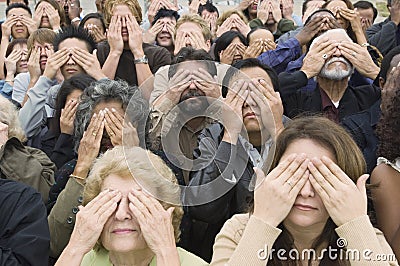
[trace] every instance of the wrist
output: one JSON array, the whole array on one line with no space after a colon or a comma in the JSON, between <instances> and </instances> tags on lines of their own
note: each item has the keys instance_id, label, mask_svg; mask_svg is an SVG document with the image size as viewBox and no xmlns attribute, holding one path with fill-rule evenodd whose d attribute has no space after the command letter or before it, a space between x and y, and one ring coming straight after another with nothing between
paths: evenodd
<instances>
[{"instance_id":1,"label":"wrist","mask_svg":"<svg viewBox=\"0 0 400 266\"><path fill-rule=\"evenodd\" d=\"M118 59L119 61L119 57L120 57L122 53L122 49L121 51L113 49L110 49L109 58L110 56L114 59Z\"/></svg>"},{"instance_id":2,"label":"wrist","mask_svg":"<svg viewBox=\"0 0 400 266\"><path fill-rule=\"evenodd\" d=\"M231 144L236 145L239 137L240 133L236 132L233 130L229 130L225 129L222 141L224 141Z\"/></svg>"},{"instance_id":3,"label":"wrist","mask_svg":"<svg viewBox=\"0 0 400 266\"><path fill-rule=\"evenodd\" d=\"M144 57L145 55L143 50L141 46L140 48L132 49L131 50L132 54L134 55L134 59L139 59Z\"/></svg>"},{"instance_id":4,"label":"wrist","mask_svg":"<svg viewBox=\"0 0 400 266\"><path fill-rule=\"evenodd\" d=\"M88 164L79 162L79 158L78 157L78 161L73 173L73 175L78 176L84 178L86 178L88 176L89 170L91 166L92 165L86 165Z\"/></svg>"},{"instance_id":5,"label":"wrist","mask_svg":"<svg viewBox=\"0 0 400 266\"><path fill-rule=\"evenodd\" d=\"M180 265L179 260L179 256L176 247L173 247L169 248L163 248L162 250L155 252L157 260L157 263L161 264L159 265L164 265L164 263L163 262L167 263L165 265Z\"/></svg>"}]
</instances>

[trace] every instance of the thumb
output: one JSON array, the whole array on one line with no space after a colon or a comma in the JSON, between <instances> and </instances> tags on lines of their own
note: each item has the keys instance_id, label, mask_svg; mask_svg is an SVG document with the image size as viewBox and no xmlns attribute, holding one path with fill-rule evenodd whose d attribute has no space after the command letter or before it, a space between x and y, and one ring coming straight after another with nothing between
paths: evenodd
<instances>
[{"instance_id":1,"label":"thumb","mask_svg":"<svg viewBox=\"0 0 400 266\"><path fill-rule=\"evenodd\" d=\"M97 59L97 49L94 49L93 51L93 55L96 56Z\"/></svg>"},{"instance_id":2,"label":"thumb","mask_svg":"<svg viewBox=\"0 0 400 266\"><path fill-rule=\"evenodd\" d=\"M362 175L362 176L358 178L357 183L357 187L359 191L366 193L366 183L367 179L371 176L369 174L366 174Z\"/></svg>"}]
</instances>

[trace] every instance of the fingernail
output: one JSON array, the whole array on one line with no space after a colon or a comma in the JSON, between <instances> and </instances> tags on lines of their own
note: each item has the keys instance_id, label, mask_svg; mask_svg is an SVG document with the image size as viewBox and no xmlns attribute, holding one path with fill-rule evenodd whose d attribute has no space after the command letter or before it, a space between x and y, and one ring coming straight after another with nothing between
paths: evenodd
<instances>
[{"instance_id":1,"label":"fingernail","mask_svg":"<svg viewBox=\"0 0 400 266\"><path fill-rule=\"evenodd\" d=\"M96 117L98 115L95 113L94 112L93 117Z\"/></svg>"},{"instance_id":2,"label":"fingernail","mask_svg":"<svg viewBox=\"0 0 400 266\"><path fill-rule=\"evenodd\" d=\"M111 108L112 112L116 112L116 111L113 107L112 110Z\"/></svg>"}]
</instances>

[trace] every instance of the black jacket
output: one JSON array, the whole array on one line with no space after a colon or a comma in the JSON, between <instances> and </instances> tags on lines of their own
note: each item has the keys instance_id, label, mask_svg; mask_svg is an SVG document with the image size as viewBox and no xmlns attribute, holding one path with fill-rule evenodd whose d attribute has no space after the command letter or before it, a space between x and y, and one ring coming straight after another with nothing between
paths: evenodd
<instances>
[{"instance_id":1,"label":"black jacket","mask_svg":"<svg viewBox=\"0 0 400 266\"><path fill-rule=\"evenodd\" d=\"M49 256L50 236L47 220L47 213L40 194L34 189L21 183L12 180L0 179L0 265L15 266L25 265L40 266L47 265Z\"/></svg>"}]
</instances>

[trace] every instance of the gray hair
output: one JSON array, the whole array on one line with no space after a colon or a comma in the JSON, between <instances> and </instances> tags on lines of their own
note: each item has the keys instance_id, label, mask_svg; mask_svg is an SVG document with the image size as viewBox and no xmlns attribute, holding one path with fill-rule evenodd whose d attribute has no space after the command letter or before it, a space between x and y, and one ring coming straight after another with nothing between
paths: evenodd
<instances>
[{"instance_id":1,"label":"gray hair","mask_svg":"<svg viewBox=\"0 0 400 266\"><path fill-rule=\"evenodd\" d=\"M140 91L137 86L129 86L128 83L122 80L101 79L100 81L93 83L87 88L86 88L81 96L81 101L76 111L76 116L74 122L75 133L74 136L74 149L77 154L78 152L79 145L85 131L89 124L95 108L99 103L113 101L121 102L123 108L126 114L125 119L129 119L132 123L136 127L141 146L144 147L145 125L149 110L148 102L143 98Z\"/></svg>"},{"instance_id":2,"label":"gray hair","mask_svg":"<svg viewBox=\"0 0 400 266\"><path fill-rule=\"evenodd\" d=\"M14 137L21 141L22 142L26 141L26 138L25 133L20 124L20 122L17 109L9 100L4 97L0 95L0 122L4 123L4 124L8 125L8 139L10 139Z\"/></svg>"}]
</instances>

